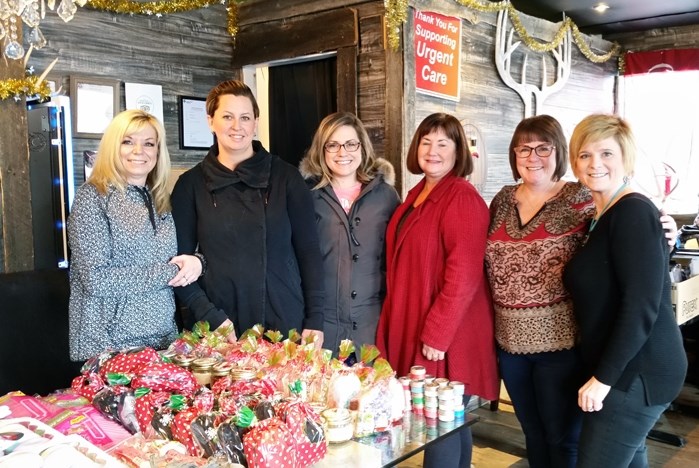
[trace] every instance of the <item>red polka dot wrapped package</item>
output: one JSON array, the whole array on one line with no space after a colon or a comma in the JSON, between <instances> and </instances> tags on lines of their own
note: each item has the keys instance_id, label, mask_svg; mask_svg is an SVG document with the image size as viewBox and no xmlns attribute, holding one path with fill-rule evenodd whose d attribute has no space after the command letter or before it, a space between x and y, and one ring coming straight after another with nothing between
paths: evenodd
<instances>
[{"instance_id":1,"label":"red polka dot wrapped package","mask_svg":"<svg viewBox=\"0 0 699 468\"><path fill-rule=\"evenodd\" d=\"M249 468L297 468L301 466L297 460L296 444L293 436L285 423L275 417L262 421L253 427L243 438L244 454L247 459Z\"/></svg>"}]
</instances>

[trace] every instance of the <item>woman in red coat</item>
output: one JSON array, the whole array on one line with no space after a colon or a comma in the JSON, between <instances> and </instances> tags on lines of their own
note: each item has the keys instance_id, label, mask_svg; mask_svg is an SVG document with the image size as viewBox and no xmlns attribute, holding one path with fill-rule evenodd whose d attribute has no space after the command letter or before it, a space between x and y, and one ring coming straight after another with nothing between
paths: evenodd
<instances>
[{"instance_id":1,"label":"woman in red coat","mask_svg":"<svg viewBox=\"0 0 699 468\"><path fill-rule=\"evenodd\" d=\"M496 366L491 298L484 271L484 257L489 219L488 208L471 183L463 178L472 172L473 165L461 124L454 116L438 112L425 118L416 130L407 155L407 168L413 174L424 174L424 178L410 191L405 201L394 213L387 229L387 293L377 331L377 346L399 375L408 375L411 365L423 365L428 374L464 382L467 395L478 395L491 401L497 398L499 389ZM471 432L467 426L442 442L427 448L424 467L471 466Z\"/></svg>"}]
</instances>

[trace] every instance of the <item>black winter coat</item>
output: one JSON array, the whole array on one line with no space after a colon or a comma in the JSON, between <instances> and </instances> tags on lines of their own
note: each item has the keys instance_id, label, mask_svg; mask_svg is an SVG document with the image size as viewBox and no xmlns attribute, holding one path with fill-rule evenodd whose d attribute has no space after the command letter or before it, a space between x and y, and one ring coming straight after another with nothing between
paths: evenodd
<instances>
[{"instance_id":1,"label":"black winter coat","mask_svg":"<svg viewBox=\"0 0 699 468\"><path fill-rule=\"evenodd\" d=\"M363 187L359 195L352 205L349 214L345 212L330 185L312 191L316 222L318 228L325 275L324 338L324 348L331 349L336 355L341 339L353 340L358 352L362 344L374 344L377 326L385 292L385 233L389 219L400 202L399 196L393 186L394 170L390 163L383 159L378 159L374 179ZM299 167L311 190L319 182L320 175L311 173L305 159Z\"/></svg>"},{"instance_id":2,"label":"black winter coat","mask_svg":"<svg viewBox=\"0 0 699 468\"><path fill-rule=\"evenodd\" d=\"M179 178L172 193L173 214L177 230L179 254L191 254L198 249L207 259L207 271L196 283L175 290L178 297L190 310L196 320L207 320L213 330L228 318L232 319L237 335L258 323L286 334L291 328L323 330L323 272L310 192L296 168L267 152L258 141L253 141L255 155L240 163L233 172L217 161L218 149L214 144L204 160Z\"/></svg>"}]
</instances>

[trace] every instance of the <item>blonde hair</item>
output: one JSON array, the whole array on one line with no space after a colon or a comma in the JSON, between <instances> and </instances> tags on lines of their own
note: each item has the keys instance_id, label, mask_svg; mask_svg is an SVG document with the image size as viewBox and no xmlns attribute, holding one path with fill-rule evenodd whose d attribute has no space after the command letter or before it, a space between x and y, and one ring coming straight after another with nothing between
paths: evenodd
<instances>
[{"instance_id":1,"label":"blonde hair","mask_svg":"<svg viewBox=\"0 0 699 468\"><path fill-rule=\"evenodd\" d=\"M582 120L575 128L571 137L569 148L569 157L571 166L575 173L576 167L576 162L579 156L580 150L586 145L593 142L597 142L609 138L613 138L620 146L622 159L625 175L629 177L633 175L634 171L636 156L636 145L632 130L627 122L618 116L607 114L592 114Z\"/></svg>"},{"instance_id":2,"label":"blonde hair","mask_svg":"<svg viewBox=\"0 0 699 468\"><path fill-rule=\"evenodd\" d=\"M329 140L335 131L342 127L347 126L351 127L356 131L360 144L362 159L356 173L358 182L365 184L373 180L376 174L376 159L374 149L363 123L354 114L346 112L338 112L326 116L321 122L313 138L311 146L306 153L309 173L322 175L314 189L321 188L330 184L333 178L332 173L326 164L324 146Z\"/></svg>"},{"instance_id":3,"label":"blonde hair","mask_svg":"<svg viewBox=\"0 0 699 468\"><path fill-rule=\"evenodd\" d=\"M126 110L115 116L106 129L100 143L93 171L87 182L95 186L99 193L106 195L110 186L122 191L128 186L120 153L122 142L125 136L138 132L149 124L156 132L158 152L155 168L147 175L147 183L153 196L156 210L160 215L171 210L170 197L166 187L170 173L171 163L166 143L164 127L157 118L148 113L141 110Z\"/></svg>"}]
</instances>

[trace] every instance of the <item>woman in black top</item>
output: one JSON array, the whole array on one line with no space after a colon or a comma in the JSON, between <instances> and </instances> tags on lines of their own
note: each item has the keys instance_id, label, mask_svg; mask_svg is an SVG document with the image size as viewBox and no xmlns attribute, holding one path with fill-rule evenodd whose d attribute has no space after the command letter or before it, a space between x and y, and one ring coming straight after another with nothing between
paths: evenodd
<instances>
[{"instance_id":1,"label":"woman in black top","mask_svg":"<svg viewBox=\"0 0 699 468\"><path fill-rule=\"evenodd\" d=\"M578 404L585 413L579 445L578 467L610 467L647 466L645 439L647 434L667 406L679 394L686 373L687 361L671 305L668 267L668 252L657 210L650 200L634 191L629 184L635 161L635 147L630 127L619 117L601 114L588 116L575 128L570 145L570 161L576 177L591 190L596 213L589 227L587 241L567 265L564 277L565 284L573 299L575 315L579 326L579 347L589 380L578 391Z\"/></svg>"},{"instance_id":2,"label":"woman in black top","mask_svg":"<svg viewBox=\"0 0 699 468\"><path fill-rule=\"evenodd\" d=\"M259 115L259 108L250 88L240 81L225 81L210 90L206 103L209 126L215 135L215 141L204 160L179 178L172 195L173 214L176 227L179 252L193 253L197 249L207 257L207 268L200 280L176 292L197 320L207 320L213 329L231 326L235 328L228 336L229 341L234 341L237 335L258 323L286 334L291 329L303 330L303 336L316 335L316 346L321 347L323 340L323 267L310 192L297 169L265 150L255 136Z\"/></svg>"}]
</instances>

